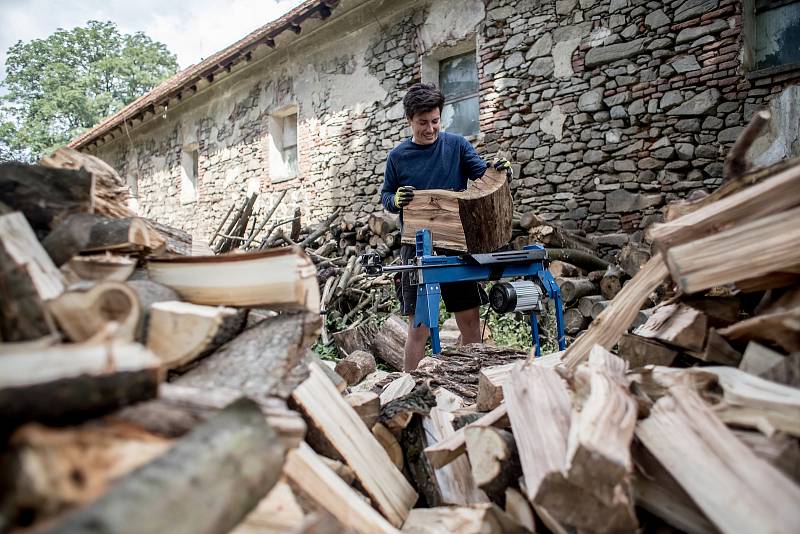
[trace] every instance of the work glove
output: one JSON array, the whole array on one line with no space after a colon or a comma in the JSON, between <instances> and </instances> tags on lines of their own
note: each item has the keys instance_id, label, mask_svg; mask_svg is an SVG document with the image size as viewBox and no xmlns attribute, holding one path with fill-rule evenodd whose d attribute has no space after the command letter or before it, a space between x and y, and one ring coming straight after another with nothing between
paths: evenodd
<instances>
[{"instance_id":1,"label":"work glove","mask_svg":"<svg viewBox=\"0 0 800 534\"><path fill-rule=\"evenodd\" d=\"M414 188L410 186L401 186L395 193L394 201L395 207L399 208L403 208L409 204L413 200L414 196Z\"/></svg>"},{"instance_id":2,"label":"work glove","mask_svg":"<svg viewBox=\"0 0 800 534\"><path fill-rule=\"evenodd\" d=\"M504 158L495 159L492 165L495 170L500 171L505 170L508 181L511 181L513 177L513 170L512 166L510 162Z\"/></svg>"}]
</instances>

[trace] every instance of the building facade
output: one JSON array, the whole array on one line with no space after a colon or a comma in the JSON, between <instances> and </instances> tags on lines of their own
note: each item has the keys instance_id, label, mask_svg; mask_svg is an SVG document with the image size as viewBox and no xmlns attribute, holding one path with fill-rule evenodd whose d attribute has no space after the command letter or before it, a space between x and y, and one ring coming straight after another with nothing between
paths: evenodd
<instances>
[{"instance_id":1,"label":"building facade","mask_svg":"<svg viewBox=\"0 0 800 534\"><path fill-rule=\"evenodd\" d=\"M518 211L534 210L542 217L596 236L599 243L615 247L641 238L643 228L660 217L662 208L670 201L721 183L724 156L755 111L770 107L774 112L770 129L752 148L753 157L764 164L800 153L800 2L780 0L680 0L659 2L639 0L312 0L197 66L193 66L74 141L72 146L99 156L127 177L141 214L188 231L198 239L207 239L233 204L240 205L249 192L259 191L256 213L267 211L282 190L288 190L278 213L289 214L299 205L308 220L320 219L338 207L361 216L380 209L379 194L387 152L408 135L401 102L406 89L416 81L437 82L449 99L442 118L446 130L466 135L483 156L504 155L515 163L514 196Z\"/></svg>"}]
</instances>

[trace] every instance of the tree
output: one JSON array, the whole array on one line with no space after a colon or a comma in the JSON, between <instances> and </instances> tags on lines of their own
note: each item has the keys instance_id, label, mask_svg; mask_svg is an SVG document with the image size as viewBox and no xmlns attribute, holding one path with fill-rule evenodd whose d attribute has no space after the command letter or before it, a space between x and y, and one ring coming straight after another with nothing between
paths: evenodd
<instances>
[{"instance_id":1,"label":"tree","mask_svg":"<svg viewBox=\"0 0 800 534\"><path fill-rule=\"evenodd\" d=\"M2 84L9 91L0 98L0 158L35 159L68 141L148 91L177 70L177 61L164 44L154 41L143 33L121 34L113 22L89 21L86 27L78 27L71 30L60 29L45 39L38 39L25 43L19 41L9 49L5 77Z\"/></svg>"}]
</instances>

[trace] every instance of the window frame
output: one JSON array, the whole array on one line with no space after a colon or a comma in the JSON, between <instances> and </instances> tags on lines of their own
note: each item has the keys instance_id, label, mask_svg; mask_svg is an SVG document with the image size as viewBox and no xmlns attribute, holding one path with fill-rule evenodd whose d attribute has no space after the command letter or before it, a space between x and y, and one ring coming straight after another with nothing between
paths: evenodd
<instances>
[{"instance_id":1,"label":"window frame","mask_svg":"<svg viewBox=\"0 0 800 534\"><path fill-rule=\"evenodd\" d=\"M455 98L451 100L446 99L446 105L456 103L469 98L478 97L478 131L474 134L463 136L470 141L474 141L480 138L483 133L480 128L481 89L480 84L480 59L475 34L450 46L437 47L421 59L421 80L426 83L433 83L441 89L440 76L440 67L442 62L453 58L471 53L475 55L475 72L478 84L476 93Z\"/></svg>"},{"instance_id":2,"label":"window frame","mask_svg":"<svg viewBox=\"0 0 800 534\"><path fill-rule=\"evenodd\" d=\"M297 105L290 105L270 113L269 130L269 178L272 183L279 183L293 180L300 176L299 161L300 157L299 128L299 109ZM294 145L287 145L285 140L286 120L293 116L295 117L295 125ZM292 169L286 164L285 152L294 146L297 156L297 169Z\"/></svg>"},{"instance_id":3,"label":"window frame","mask_svg":"<svg viewBox=\"0 0 800 534\"><path fill-rule=\"evenodd\" d=\"M197 143L182 146L180 170L181 168L181 177L180 200L181 204L190 204L198 201L199 195L198 185L199 171L199 147Z\"/></svg>"},{"instance_id":4,"label":"window frame","mask_svg":"<svg viewBox=\"0 0 800 534\"><path fill-rule=\"evenodd\" d=\"M756 65L755 52L756 38L756 19L760 14L791 4L800 4L800 0L743 0L742 7L742 21L743 43L742 65L746 78L751 80L771 76L785 72L800 70L800 58L792 63L759 68Z\"/></svg>"}]
</instances>

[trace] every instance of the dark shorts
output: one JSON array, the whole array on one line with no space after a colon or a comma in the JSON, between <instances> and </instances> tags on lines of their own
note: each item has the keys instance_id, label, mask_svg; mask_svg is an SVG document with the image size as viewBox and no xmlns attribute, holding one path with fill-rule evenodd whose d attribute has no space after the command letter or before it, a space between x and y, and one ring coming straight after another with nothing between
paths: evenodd
<instances>
[{"instance_id":1,"label":"dark shorts","mask_svg":"<svg viewBox=\"0 0 800 534\"><path fill-rule=\"evenodd\" d=\"M479 283L474 281L456 282L441 285L442 300L444 301L446 310L451 313L461 312L488 303L488 297L485 291ZM416 305L417 291L417 286L410 283L410 276L408 272L398 273L395 279L395 286L401 309L402 315L408 316L414 314ZM401 260L403 264L415 256L415 245L402 245L400 252Z\"/></svg>"}]
</instances>

